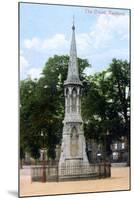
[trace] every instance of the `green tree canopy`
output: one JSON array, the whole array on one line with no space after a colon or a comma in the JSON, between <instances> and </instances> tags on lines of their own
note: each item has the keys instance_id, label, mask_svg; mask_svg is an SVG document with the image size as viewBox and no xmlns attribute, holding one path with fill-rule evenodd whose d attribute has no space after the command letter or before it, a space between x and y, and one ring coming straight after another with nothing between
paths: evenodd
<instances>
[{"instance_id":1,"label":"green tree canopy","mask_svg":"<svg viewBox=\"0 0 134 200\"><path fill-rule=\"evenodd\" d=\"M100 73L98 73L92 76L88 76L87 79L86 95L84 97L82 107L83 118L85 122L85 133L87 138L95 138L103 141L106 134L108 131L112 139L111 141L115 139L120 139L121 136L125 136L129 139L130 133L129 129L130 125L130 109L129 111L130 103L130 67L128 62L120 60L113 59L111 64L110 64L108 69Z\"/></svg>"},{"instance_id":2,"label":"green tree canopy","mask_svg":"<svg viewBox=\"0 0 134 200\"><path fill-rule=\"evenodd\" d=\"M64 97L63 86L67 76L69 56L60 56L56 55L48 59L42 71L42 76L37 80L25 79L20 82L20 158L24 158L24 152L30 152L33 157L37 159L39 156L39 150L45 146L47 149L48 157L55 159L55 148L57 144L60 144L62 135L62 121L64 117ZM126 136L129 143L130 133L130 109L130 67L128 61L113 59L107 70L95 74L91 76L86 76L84 73L85 68L90 66L87 60L78 58L78 62L80 77L83 83L82 113L84 122L85 132L86 139L93 138L102 143L107 132L109 132L111 138L110 142L115 139L119 139L122 135ZM40 136L43 131L44 137Z\"/></svg>"},{"instance_id":3,"label":"green tree canopy","mask_svg":"<svg viewBox=\"0 0 134 200\"><path fill-rule=\"evenodd\" d=\"M48 157L55 158L55 151L56 144L59 144L62 136L62 122L64 115L64 108L63 83L67 76L67 72L69 60L69 56L59 56L55 55L54 57L49 58L43 69L41 78L38 80L34 80L28 79L21 81L20 86L20 101L21 105L20 112L20 134L21 142L23 149L29 151L34 158L39 157L39 149L45 146L47 149ZM79 69L80 73L81 79L84 80L85 75L83 71L89 65L86 59L82 59L78 58ZM44 134L44 139L41 136L41 130ZM43 140L45 141L43 145ZM22 147L21 150L22 153Z\"/></svg>"}]
</instances>

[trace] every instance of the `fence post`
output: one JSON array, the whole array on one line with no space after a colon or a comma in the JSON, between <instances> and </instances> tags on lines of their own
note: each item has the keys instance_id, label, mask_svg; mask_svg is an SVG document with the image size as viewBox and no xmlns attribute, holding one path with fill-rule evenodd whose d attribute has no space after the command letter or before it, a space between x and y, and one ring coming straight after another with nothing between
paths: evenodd
<instances>
[{"instance_id":1,"label":"fence post","mask_svg":"<svg viewBox=\"0 0 134 200\"><path fill-rule=\"evenodd\" d=\"M111 177L111 163L109 163L109 177Z\"/></svg>"},{"instance_id":2,"label":"fence post","mask_svg":"<svg viewBox=\"0 0 134 200\"><path fill-rule=\"evenodd\" d=\"M107 169L106 171L107 164L105 160L104 163L104 177L107 177Z\"/></svg>"},{"instance_id":3,"label":"fence post","mask_svg":"<svg viewBox=\"0 0 134 200\"><path fill-rule=\"evenodd\" d=\"M46 168L45 164L46 164L44 159L43 164L43 173L42 182L46 182Z\"/></svg>"},{"instance_id":4,"label":"fence post","mask_svg":"<svg viewBox=\"0 0 134 200\"><path fill-rule=\"evenodd\" d=\"M59 182L59 175L58 170L59 172L58 163L57 166L57 182Z\"/></svg>"},{"instance_id":5,"label":"fence post","mask_svg":"<svg viewBox=\"0 0 134 200\"><path fill-rule=\"evenodd\" d=\"M31 177L31 184L33 181L33 173L34 175L33 171L33 167L31 167L31 173L30 171Z\"/></svg>"},{"instance_id":6,"label":"fence post","mask_svg":"<svg viewBox=\"0 0 134 200\"><path fill-rule=\"evenodd\" d=\"M101 163L99 163L98 167L99 165L99 178L101 178Z\"/></svg>"}]
</instances>

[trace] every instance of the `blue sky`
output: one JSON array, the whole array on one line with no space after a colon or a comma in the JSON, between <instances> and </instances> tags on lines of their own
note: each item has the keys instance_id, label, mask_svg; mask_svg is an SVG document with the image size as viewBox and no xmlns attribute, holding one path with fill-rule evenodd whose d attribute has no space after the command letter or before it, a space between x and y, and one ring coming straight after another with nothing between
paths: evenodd
<instances>
[{"instance_id":1,"label":"blue sky","mask_svg":"<svg viewBox=\"0 0 134 200\"><path fill-rule=\"evenodd\" d=\"M113 58L126 59L129 61L129 10L108 9L85 7L62 6L58 5L35 4L21 3L20 6L20 78L23 79L27 78L30 75L32 79L41 77L41 72L48 58L56 54L59 55L69 55L71 36L72 32L71 28L73 15L75 16L76 38L77 49L77 53L78 57L87 58L92 67L85 70L86 74L93 74L100 71L106 69Z\"/></svg>"}]
</instances>

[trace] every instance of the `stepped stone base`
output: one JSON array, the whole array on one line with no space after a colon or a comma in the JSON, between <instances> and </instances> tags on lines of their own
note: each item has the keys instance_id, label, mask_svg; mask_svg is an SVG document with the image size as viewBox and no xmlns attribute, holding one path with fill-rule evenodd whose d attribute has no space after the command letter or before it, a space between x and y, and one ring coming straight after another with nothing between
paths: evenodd
<instances>
[{"instance_id":1,"label":"stepped stone base","mask_svg":"<svg viewBox=\"0 0 134 200\"><path fill-rule=\"evenodd\" d=\"M59 181L71 180L86 179L90 177L92 178L93 177L97 177L98 175L98 169L94 167L90 166L90 164L89 164L87 160L87 162L83 162L80 160L66 160L66 162L59 165L59 173L58 171L59 177Z\"/></svg>"},{"instance_id":2,"label":"stepped stone base","mask_svg":"<svg viewBox=\"0 0 134 200\"><path fill-rule=\"evenodd\" d=\"M81 160L70 160L70 163L68 159L66 162L67 163L63 163L59 165L58 170L58 180L61 181L66 181L77 180L88 179L105 178L110 177L111 175L111 167L110 163L91 164L87 161L88 162L84 162Z\"/></svg>"}]
</instances>

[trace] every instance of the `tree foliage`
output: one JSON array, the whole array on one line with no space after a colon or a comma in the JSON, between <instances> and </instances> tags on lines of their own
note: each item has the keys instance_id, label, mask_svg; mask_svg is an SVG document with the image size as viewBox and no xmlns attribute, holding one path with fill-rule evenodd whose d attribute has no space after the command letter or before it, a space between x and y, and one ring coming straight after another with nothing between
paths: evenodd
<instances>
[{"instance_id":1,"label":"tree foliage","mask_svg":"<svg viewBox=\"0 0 134 200\"><path fill-rule=\"evenodd\" d=\"M84 97L82 107L83 116L85 123L85 130L86 138L95 138L100 141L104 141L106 134L109 134L110 140L111 143L115 139L119 139L123 136L126 136L129 142L130 132L129 128L130 126L130 109L129 111L130 103L130 71L129 62L120 60L113 59L111 64L110 64L108 69L100 73L98 73L92 76L88 76L87 79L86 94Z\"/></svg>"},{"instance_id":2,"label":"tree foliage","mask_svg":"<svg viewBox=\"0 0 134 200\"><path fill-rule=\"evenodd\" d=\"M60 144L62 135L62 121L64 117L64 97L63 86L67 76L69 57L67 56L60 56L56 55L53 57L49 58L42 71L42 76L37 80L25 79L20 82L20 158L24 158L24 152L30 152L32 156L36 159L40 157L39 150L44 147L47 148L48 157L55 159L55 148L57 144ZM80 75L80 78L83 82L82 117L83 115L85 133L86 139L93 138L100 142L104 143L104 139L107 133L109 133L109 142L115 139L119 139L123 135L127 137L129 142L130 134L129 135L130 120L130 71L129 62L120 60L113 59L112 62L106 70L96 74L87 76L83 73L86 67L90 66L87 60L78 58L78 63ZM43 131L43 137L40 135Z\"/></svg>"},{"instance_id":3,"label":"tree foliage","mask_svg":"<svg viewBox=\"0 0 134 200\"><path fill-rule=\"evenodd\" d=\"M49 58L43 69L41 78L38 80L34 80L28 79L21 81L20 86L20 102L21 106L20 111L20 133L21 143L23 147L20 153L25 149L25 151L29 151L34 158L39 158L39 149L43 147L47 148L48 157L55 159L55 149L56 145L60 143L62 134L62 123L64 115L64 106L63 85L65 80L67 76L67 73L69 58L68 56L59 56L55 55L54 57ZM86 59L82 59L78 58L79 70L81 75L81 79L84 79L84 75L83 71L89 65ZM45 137L41 137L41 133L42 131Z\"/></svg>"}]
</instances>

